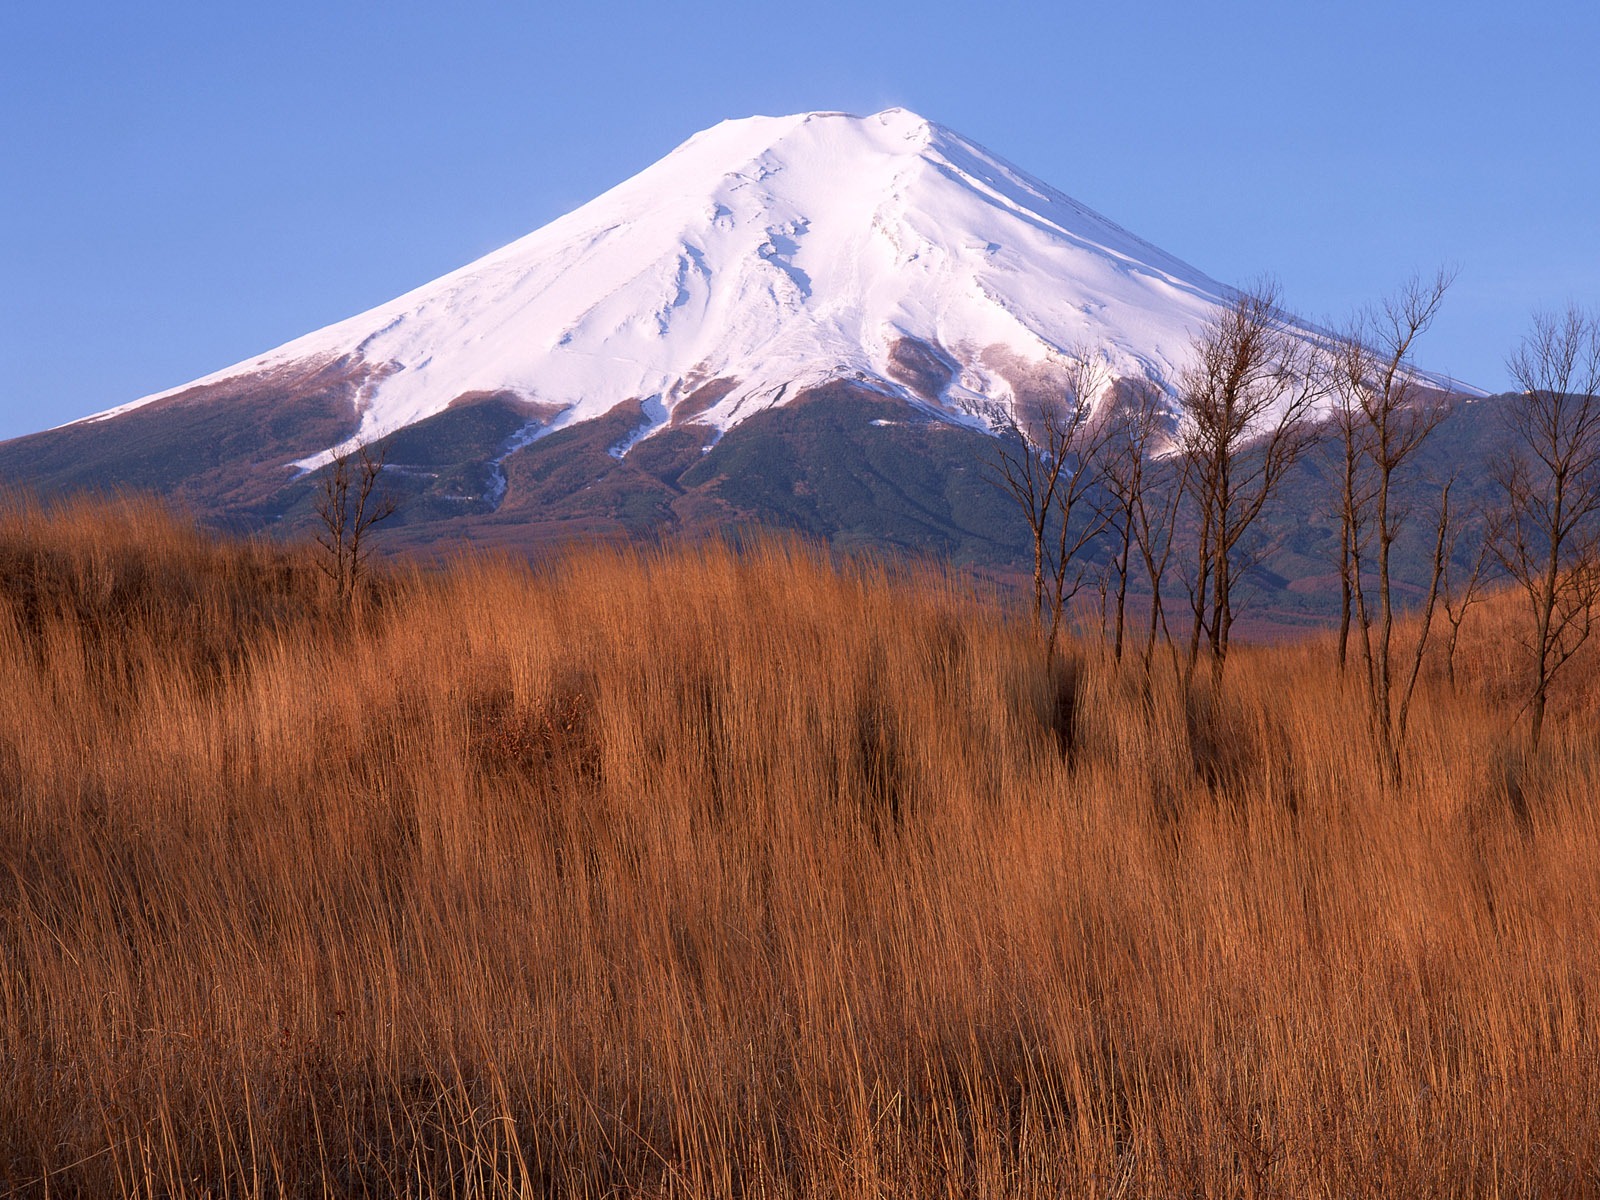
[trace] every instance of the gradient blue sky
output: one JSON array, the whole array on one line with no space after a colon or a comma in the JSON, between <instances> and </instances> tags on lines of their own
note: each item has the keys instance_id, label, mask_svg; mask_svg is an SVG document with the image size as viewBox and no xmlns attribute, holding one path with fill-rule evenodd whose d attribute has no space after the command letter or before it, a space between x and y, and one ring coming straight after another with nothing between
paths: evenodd
<instances>
[{"instance_id":1,"label":"gradient blue sky","mask_svg":"<svg viewBox=\"0 0 1600 1200\"><path fill-rule=\"evenodd\" d=\"M726 117L823 109L869 112L899 104L960 131L1217 278L1233 283L1274 272L1293 308L1335 322L1416 270L1454 263L1461 275L1421 356L1428 365L1490 389L1505 386L1503 359L1536 307L1600 299L1600 6L1590 2L1194 2L681 4L357 3L8 3L0 7L0 438L32 431L186 381L385 300L518 237L642 168L697 130Z\"/></svg>"}]
</instances>

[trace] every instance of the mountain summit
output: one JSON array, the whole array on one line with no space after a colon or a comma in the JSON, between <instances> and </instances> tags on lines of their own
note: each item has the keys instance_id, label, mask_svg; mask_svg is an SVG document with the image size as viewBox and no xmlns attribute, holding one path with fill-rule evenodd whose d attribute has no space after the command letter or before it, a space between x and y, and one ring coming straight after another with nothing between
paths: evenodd
<instances>
[{"instance_id":1,"label":"mountain summit","mask_svg":"<svg viewBox=\"0 0 1600 1200\"><path fill-rule=\"evenodd\" d=\"M353 388L361 439L378 438L476 396L515 396L530 406L541 433L597 418L626 400L642 406L628 445L672 424L690 422L719 434L755 412L831 380L855 380L975 425L1031 387L1048 387L1053 369L1073 347L1092 346L1109 355L1113 373L1169 380L1186 355L1189 336L1228 298L1228 289L952 131L900 108L867 116L821 113L727 121L698 134L640 174L519 241L385 304L187 385L89 419L98 420L164 399L255 377L292 388L294 377L336 364ZM313 466L334 443L299 461Z\"/></svg>"}]
</instances>

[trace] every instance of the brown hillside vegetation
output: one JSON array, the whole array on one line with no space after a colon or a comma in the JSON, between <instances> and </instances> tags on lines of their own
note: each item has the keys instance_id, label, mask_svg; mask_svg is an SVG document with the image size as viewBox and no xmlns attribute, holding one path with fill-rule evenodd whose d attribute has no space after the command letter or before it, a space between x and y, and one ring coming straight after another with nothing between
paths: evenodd
<instances>
[{"instance_id":1,"label":"brown hillside vegetation","mask_svg":"<svg viewBox=\"0 0 1600 1200\"><path fill-rule=\"evenodd\" d=\"M1221 691L1183 696L1165 673L1149 687L1083 642L1050 672L1027 625L937 573L836 566L806 546L574 551L538 569L473 559L431 572L386 571L360 622L331 614L310 552L209 541L151 509L125 504L44 512L13 504L0 533L0 1195L153 1196L1566 1196L1600 1191L1600 758L1589 700L1572 693L1536 761L1515 754L1508 606L1475 622L1454 696L1436 671L1423 683L1399 786L1376 769L1359 689L1341 684L1326 643L1235 650Z\"/></svg>"}]
</instances>

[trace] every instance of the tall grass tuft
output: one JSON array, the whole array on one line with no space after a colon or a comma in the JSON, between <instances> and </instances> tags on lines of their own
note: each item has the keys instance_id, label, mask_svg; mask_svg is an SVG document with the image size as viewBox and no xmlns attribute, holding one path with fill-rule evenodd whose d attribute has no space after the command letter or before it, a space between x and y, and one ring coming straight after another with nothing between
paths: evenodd
<instances>
[{"instance_id":1,"label":"tall grass tuft","mask_svg":"<svg viewBox=\"0 0 1600 1200\"><path fill-rule=\"evenodd\" d=\"M1592 699L1576 691L1537 758L1518 750L1514 662L1499 614L1486 609L1460 653L1458 693L1433 671L1420 689L1401 784L1379 768L1358 687L1339 678L1323 642L1236 650L1220 691L1121 669L1088 640L1049 666L1027 625L953 575L833 561L803 543L570 551L538 567L469 557L432 571L389 568L357 620L326 600L310 550L213 540L133 501L43 510L12 501L0 524L0 1196L1018 1196L1583 1195L1600 1191L1600 761Z\"/></svg>"}]
</instances>

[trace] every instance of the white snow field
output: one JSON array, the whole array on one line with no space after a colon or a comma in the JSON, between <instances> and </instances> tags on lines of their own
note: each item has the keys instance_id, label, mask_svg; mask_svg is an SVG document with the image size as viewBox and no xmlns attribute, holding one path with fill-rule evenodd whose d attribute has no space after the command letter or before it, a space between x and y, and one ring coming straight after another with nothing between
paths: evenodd
<instances>
[{"instance_id":1,"label":"white snow field","mask_svg":"<svg viewBox=\"0 0 1600 1200\"><path fill-rule=\"evenodd\" d=\"M638 401L648 424L619 453L660 427L702 386L717 380L678 417L709 425L711 438L759 410L827 380L853 379L980 428L1082 346L1104 353L1115 376L1146 375L1169 386L1187 356L1189 339L1232 295L1227 288L944 127L900 108L868 116L822 113L729 120L698 134L640 174L510 245L390 302L189 384L86 419L94 421L191 388L309 360L340 358L367 366L359 438L370 439L438 413L466 394L509 392L558 412L548 430L597 417L624 401ZM935 392L909 384L892 357L903 338L931 346L952 370ZM316 466L340 446L301 463Z\"/></svg>"}]
</instances>

